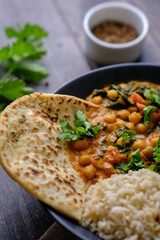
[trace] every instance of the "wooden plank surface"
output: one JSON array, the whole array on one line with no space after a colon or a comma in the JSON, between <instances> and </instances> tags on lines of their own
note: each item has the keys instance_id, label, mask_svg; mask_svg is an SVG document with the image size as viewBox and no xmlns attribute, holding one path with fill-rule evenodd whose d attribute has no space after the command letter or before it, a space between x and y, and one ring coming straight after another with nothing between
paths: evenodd
<instances>
[{"instance_id":1,"label":"wooden plank surface","mask_svg":"<svg viewBox=\"0 0 160 240\"><path fill-rule=\"evenodd\" d=\"M23 23L28 22L33 23L37 23L44 27L49 32L49 36L45 41L45 45L48 51L48 53L41 62L47 67L50 74L50 76L39 84L33 86L36 91L47 92L52 92L68 81L98 66L86 56L85 49L85 42L83 28L83 18L87 10L91 7L103 1L97 0L33 0L1 0L0 5L0 47L7 44L8 41L4 34L4 27L18 23ZM54 219L49 214L39 201L31 196L16 183L10 179L6 173L0 167L0 240L12 240L19 239L28 240L39 239L46 230L54 223ZM139 61L144 62L148 62L156 64L160 64L160 26L159 17L160 1L158 0L150 1L152 0L126 0L123 2L129 2L139 7L147 14L150 24L149 34L145 42L142 55ZM58 239L69 239L69 233L64 231L62 235L56 238ZM59 228L62 233L63 228ZM74 238L71 234L70 239ZM58 227L54 232L58 231ZM45 86L47 82L49 85Z\"/></svg>"}]
</instances>

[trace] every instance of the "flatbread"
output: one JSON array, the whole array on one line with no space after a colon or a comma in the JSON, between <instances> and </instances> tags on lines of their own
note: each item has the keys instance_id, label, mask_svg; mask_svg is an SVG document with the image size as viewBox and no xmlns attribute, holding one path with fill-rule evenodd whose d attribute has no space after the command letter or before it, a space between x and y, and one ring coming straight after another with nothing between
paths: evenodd
<instances>
[{"instance_id":1,"label":"flatbread","mask_svg":"<svg viewBox=\"0 0 160 240\"><path fill-rule=\"evenodd\" d=\"M0 119L0 160L1 164L8 174L25 189L34 196L40 200L66 215L75 219L80 220L84 204L85 190L85 184L83 180L73 168L69 160L66 149L67 143L58 139L58 135L61 130L59 122L60 119L67 119L72 125L74 120L74 115L77 110L87 111L91 107L91 103L79 99L71 96L40 93L35 93L18 99L9 105L2 113Z\"/></svg>"}]
</instances>

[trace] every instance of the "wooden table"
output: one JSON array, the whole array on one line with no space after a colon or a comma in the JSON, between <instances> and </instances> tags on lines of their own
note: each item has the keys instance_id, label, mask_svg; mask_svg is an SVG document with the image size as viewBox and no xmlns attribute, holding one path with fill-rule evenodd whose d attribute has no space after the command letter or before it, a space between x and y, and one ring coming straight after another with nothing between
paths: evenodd
<instances>
[{"instance_id":1,"label":"wooden table","mask_svg":"<svg viewBox=\"0 0 160 240\"><path fill-rule=\"evenodd\" d=\"M27 22L40 24L42 26L48 31L49 35L45 42L48 53L43 59L42 62L48 69L50 73L50 76L39 84L35 85L34 87L36 91L47 92L52 92L68 81L97 67L95 63L88 59L85 53L85 44L82 23L84 15L89 8L103 1L99 0L26 0L1 0L0 5L0 47L7 44L7 39L4 34L4 27L18 23L23 23ZM39 239L44 233L55 221L39 201L30 195L25 191L16 183L0 168L0 240L32 240ZM123 2L130 2L141 8L147 14L150 24L149 34L144 45L143 52L139 62L148 62L156 64L160 64L160 24L159 17L160 1L158 0L150 1L152 0L127 0ZM53 239L75 239L72 235L65 232L60 228L63 233L63 236L54 236ZM56 225L54 233L56 234L56 229L60 229Z\"/></svg>"}]
</instances>

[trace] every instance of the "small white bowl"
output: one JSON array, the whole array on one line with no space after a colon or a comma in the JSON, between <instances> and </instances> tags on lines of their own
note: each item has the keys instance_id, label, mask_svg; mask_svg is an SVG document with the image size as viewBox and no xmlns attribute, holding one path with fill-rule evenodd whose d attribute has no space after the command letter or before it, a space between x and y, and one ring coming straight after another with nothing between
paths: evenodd
<instances>
[{"instance_id":1,"label":"small white bowl","mask_svg":"<svg viewBox=\"0 0 160 240\"><path fill-rule=\"evenodd\" d=\"M148 32L149 24L146 15L138 8L130 4L123 2L118 2L114 1L112 2L107 2L99 4L90 9L85 15L83 24L86 37L86 51L88 56L92 58L96 62L104 65L106 64L110 64L127 62L131 62L136 60L140 55L142 50L142 46ZM97 38L92 32L93 27L106 20L115 21L125 23L135 28L138 34L138 37L130 42L114 44L115 43L108 43Z\"/></svg>"}]
</instances>

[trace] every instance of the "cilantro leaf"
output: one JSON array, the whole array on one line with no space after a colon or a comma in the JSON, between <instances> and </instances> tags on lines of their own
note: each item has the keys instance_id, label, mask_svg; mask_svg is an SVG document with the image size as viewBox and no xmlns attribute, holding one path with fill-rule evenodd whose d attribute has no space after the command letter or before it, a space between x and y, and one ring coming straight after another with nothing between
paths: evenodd
<instances>
[{"instance_id":1,"label":"cilantro leaf","mask_svg":"<svg viewBox=\"0 0 160 240\"><path fill-rule=\"evenodd\" d=\"M146 168L145 163L144 165L144 160L141 160L140 153L140 149L137 149L132 155L132 156L131 160L127 166L124 170L124 171L128 171L131 170L136 171L142 168Z\"/></svg>"},{"instance_id":2,"label":"cilantro leaf","mask_svg":"<svg viewBox=\"0 0 160 240\"><path fill-rule=\"evenodd\" d=\"M7 34L8 38L17 38L25 40L28 38L32 37L39 38L47 37L48 35L46 31L44 29L37 25L32 25L28 23L26 23L23 27L19 26L15 27L17 28L11 27L9 27L5 28L6 36Z\"/></svg>"},{"instance_id":3,"label":"cilantro leaf","mask_svg":"<svg viewBox=\"0 0 160 240\"><path fill-rule=\"evenodd\" d=\"M35 63L31 63L27 62L27 63L20 64L16 66L14 71L12 72L15 74L21 77L25 78L25 80L26 80L34 82L38 82L42 80L42 79L47 77L49 73L48 72L45 67L44 67L39 64Z\"/></svg>"},{"instance_id":4,"label":"cilantro leaf","mask_svg":"<svg viewBox=\"0 0 160 240\"><path fill-rule=\"evenodd\" d=\"M152 171L156 168L156 164L152 164L147 168Z\"/></svg>"},{"instance_id":5,"label":"cilantro leaf","mask_svg":"<svg viewBox=\"0 0 160 240\"><path fill-rule=\"evenodd\" d=\"M87 121L87 118L86 114L82 111L78 110L75 115L75 117L78 121L83 122Z\"/></svg>"},{"instance_id":6,"label":"cilantro leaf","mask_svg":"<svg viewBox=\"0 0 160 240\"><path fill-rule=\"evenodd\" d=\"M150 121L150 116L151 112L153 109L157 109L157 107L155 106L150 105L146 106L143 110L144 116L144 124L147 125Z\"/></svg>"},{"instance_id":7,"label":"cilantro leaf","mask_svg":"<svg viewBox=\"0 0 160 240\"><path fill-rule=\"evenodd\" d=\"M24 95L29 94L33 92L33 89L29 88L26 88L26 83L23 81L17 78L8 78L5 80L1 80L0 83L0 96L1 96L11 101L15 100L15 99L23 96Z\"/></svg>"},{"instance_id":8,"label":"cilantro leaf","mask_svg":"<svg viewBox=\"0 0 160 240\"><path fill-rule=\"evenodd\" d=\"M2 111L9 103L17 98L22 96L33 92L33 89L26 86L26 84L23 80L26 80L34 82L38 82L44 78L48 76L48 73L45 67L44 67L39 64L28 62L28 60L32 60L39 59L46 53L46 49L44 49L43 44L42 38L47 37L47 33L44 29L37 25L32 25L27 23L23 26L17 25L17 28L11 27L6 27L5 31L8 38L15 38L15 41L12 41L12 43L0 49L0 63L2 70L0 81L0 111ZM22 80L16 77L13 76L18 76L24 78Z\"/></svg>"},{"instance_id":9,"label":"cilantro leaf","mask_svg":"<svg viewBox=\"0 0 160 240\"><path fill-rule=\"evenodd\" d=\"M114 140L113 144L121 153L125 153L127 154L131 151L130 148L132 145L133 141L137 140L132 136L136 134L136 132L131 130L128 130L125 125L122 125L119 129L115 131L116 137L118 137ZM114 143L118 140L117 139L121 137L122 135L122 140L121 140L122 142L126 141L123 146L121 146L117 144Z\"/></svg>"},{"instance_id":10,"label":"cilantro leaf","mask_svg":"<svg viewBox=\"0 0 160 240\"><path fill-rule=\"evenodd\" d=\"M30 56L34 55L36 52L36 50L30 42L25 42L21 40L16 41L18 42L13 43L13 45L11 49L10 57L13 61L18 62L19 62L25 59Z\"/></svg>"},{"instance_id":11,"label":"cilantro leaf","mask_svg":"<svg viewBox=\"0 0 160 240\"><path fill-rule=\"evenodd\" d=\"M10 58L10 51L11 49L9 45L6 46L1 49L0 50L0 61L3 62L4 62Z\"/></svg>"},{"instance_id":12,"label":"cilantro leaf","mask_svg":"<svg viewBox=\"0 0 160 240\"><path fill-rule=\"evenodd\" d=\"M126 128L122 136L122 142L129 140L130 141L134 140L133 137L134 134L135 136L136 132L137 131L130 130L126 130Z\"/></svg>"},{"instance_id":13,"label":"cilantro leaf","mask_svg":"<svg viewBox=\"0 0 160 240\"><path fill-rule=\"evenodd\" d=\"M155 148L153 148L153 159L156 163L160 163L160 138L159 136L157 144Z\"/></svg>"},{"instance_id":14,"label":"cilantro leaf","mask_svg":"<svg viewBox=\"0 0 160 240\"><path fill-rule=\"evenodd\" d=\"M96 136L99 132L100 128L99 126L95 126L92 128L90 123L87 121L87 117L85 113L83 113L83 111L78 110L75 115L75 119L76 119L74 122L75 127L72 131L72 128L70 124L67 120L63 119L60 120L60 124L62 129L62 132L58 134L60 135L58 137L63 140L66 141L76 141L82 139L83 139L84 136L91 137L92 137Z\"/></svg>"},{"instance_id":15,"label":"cilantro leaf","mask_svg":"<svg viewBox=\"0 0 160 240\"><path fill-rule=\"evenodd\" d=\"M159 95L155 92L151 90L147 89L144 90L144 95L145 97L153 102L160 104L160 95Z\"/></svg>"},{"instance_id":16,"label":"cilantro leaf","mask_svg":"<svg viewBox=\"0 0 160 240\"><path fill-rule=\"evenodd\" d=\"M126 173L126 171L125 170L128 164L126 163L115 163L114 166L115 169L121 171L121 173Z\"/></svg>"}]
</instances>

